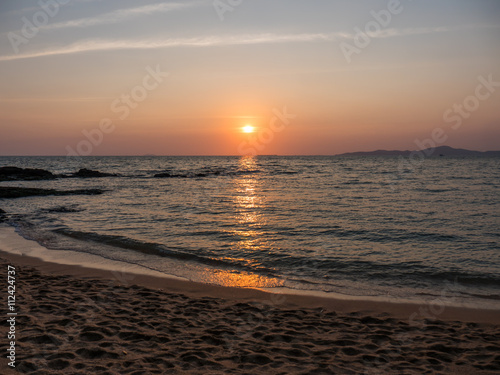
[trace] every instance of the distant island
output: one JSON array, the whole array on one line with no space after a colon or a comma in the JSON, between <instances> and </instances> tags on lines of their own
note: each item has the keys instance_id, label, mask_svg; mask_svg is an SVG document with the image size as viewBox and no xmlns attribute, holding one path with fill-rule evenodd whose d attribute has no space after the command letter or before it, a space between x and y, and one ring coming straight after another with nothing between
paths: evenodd
<instances>
[{"instance_id":1,"label":"distant island","mask_svg":"<svg viewBox=\"0 0 500 375\"><path fill-rule=\"evenodd\" d=\"M336 156L403 156L407 157L414 153L421 153L426 156L435 157L451 156L456 157L485 157L500 156L500 151L477 151L453 148L448 146L440 146L435 148L429 148L422 150L407 150L403 151L399 150L381 150L362 152L355 152L339 154Z\"/></svg>"}]
</instances>

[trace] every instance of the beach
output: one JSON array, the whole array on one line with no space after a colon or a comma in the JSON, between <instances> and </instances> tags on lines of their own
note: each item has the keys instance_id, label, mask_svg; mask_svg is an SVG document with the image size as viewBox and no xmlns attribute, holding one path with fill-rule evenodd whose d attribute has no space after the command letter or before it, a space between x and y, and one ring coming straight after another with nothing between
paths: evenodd
<instances>
[{"instance_id":1,"label":"beach","mask_svg":"<svg viewBox=\"0 0 500 375\"><path fill-rule=\"evenodd\" d=\"M203 284L149 274L50 262L24 254L23 245L32 256L38 246L14 234L12 228L2 228L0 255L4 278L8 266L14 267L16 274L16 307L15 371L11 371L4 355L1 363L2 373L67 374L249 374L412 374L433 373L456 374L495 374L500 370L500 319L497 311L428 304L393 303L347 299L322 298L303 295L275 294L253 289L234 288Z\"/></svg>"},{"instance_id":2,"label":"beach","mask_svg":"<svg viewBox=\"0 0 500 375\"><path fill-rule=\"evenodd\" d=\"M0 375L19 374L174 374L214 375L429 374L500 375L500 49L500 1L299 1L42 0L38 1L1 1L0 15L0 149L0 279L3 283Z\"/></svg>"}]
</instances>

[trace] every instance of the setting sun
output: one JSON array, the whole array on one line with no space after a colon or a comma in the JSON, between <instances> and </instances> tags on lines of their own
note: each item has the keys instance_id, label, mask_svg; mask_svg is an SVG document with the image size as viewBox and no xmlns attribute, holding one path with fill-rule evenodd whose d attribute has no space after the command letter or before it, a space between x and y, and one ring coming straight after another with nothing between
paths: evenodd
<instances>
[{"instance_id":1,"label":"setting sun","mask_svg":"<svg viewBox=\"0 0 500 375\"><path fill-rule=\"evenodd\" d=\"M253 133L255 130L254 126L250 125L245 125L242 129L243 132L246 133Z\"/></svg>"}]
</instances>

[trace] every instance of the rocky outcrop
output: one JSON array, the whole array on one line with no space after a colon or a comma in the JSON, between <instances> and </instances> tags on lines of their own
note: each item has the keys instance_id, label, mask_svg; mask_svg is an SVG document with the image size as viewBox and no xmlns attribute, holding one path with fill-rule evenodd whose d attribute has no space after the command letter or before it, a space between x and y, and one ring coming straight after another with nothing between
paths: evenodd
<instances>
[{"instance_id":1,"label":"rocky outcrop","mask_svg":"<svg viewBox=\"0 0 500 375\"><path fill-rule=\"evenodd\" d=\"M56 178L56 176L50 172L42 169L22 168L10 166L6 166L4 167L0 167L0 181L25 180L51 180Z\"/></svg>"},{"instance_id":2,"label":"rocky outcrop","mask_svg":"<svg viewBox=\"0 0 500 375\"><path fill-rule=\"evenodd\" d=\"M57 196L74 195L98 195L103 193L107 190L95 189L89 189L67 190L44 189L34 188L10 187L5 187L1 186L0 189L0 198L19 198L31 196L46 196L53 195Z\"/></svg>"}]
</instances>

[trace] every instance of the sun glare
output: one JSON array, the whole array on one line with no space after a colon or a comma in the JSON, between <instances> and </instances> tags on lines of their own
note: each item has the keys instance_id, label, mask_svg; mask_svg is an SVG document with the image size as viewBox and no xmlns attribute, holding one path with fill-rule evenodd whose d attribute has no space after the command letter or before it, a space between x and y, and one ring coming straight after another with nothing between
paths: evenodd
<instances>
[{"instance_id":1,"label":"sun glare","mask_svg":"<svg viewBox=\"0 0 500 375\"><path fill-rule=\"evenodd\" d=\"M253 133L255 130L254 126L250 125L245 125L242 129L244 133Z\"/></svg>"}]
</instances>

